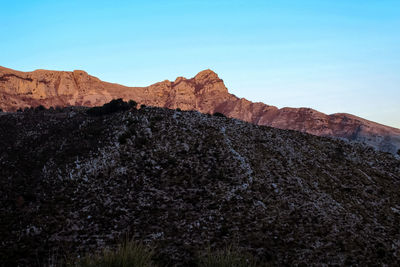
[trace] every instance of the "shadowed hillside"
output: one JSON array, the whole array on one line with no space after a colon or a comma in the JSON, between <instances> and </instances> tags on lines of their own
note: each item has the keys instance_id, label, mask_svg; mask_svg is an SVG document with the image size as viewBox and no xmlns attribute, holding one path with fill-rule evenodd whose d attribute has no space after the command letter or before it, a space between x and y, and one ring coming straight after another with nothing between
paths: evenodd
<instances>
[{"instance_id":1,"label":"shadowed hillside","mask_svg":"<svg viewBox=\"0 0 400 267\"><path fill-rule=\"evenodd\" d=\"M0 113L0 254L2 265L44 265L53 254L72 258L116 244L125 235L156 247L155 261L161 264L177 264L190 265L197 251L209 247L216 249L232 244L263 262L273 265L345 265L400 265L400 160L389 153L376 152L368 146L292 131L260 126L229 118L208 115L193 111L181 111L150 107L120 111L113 108L95 115L84 108L73 107L60 110L35 110L13 113Z\"/></svg>"}]
</instances>

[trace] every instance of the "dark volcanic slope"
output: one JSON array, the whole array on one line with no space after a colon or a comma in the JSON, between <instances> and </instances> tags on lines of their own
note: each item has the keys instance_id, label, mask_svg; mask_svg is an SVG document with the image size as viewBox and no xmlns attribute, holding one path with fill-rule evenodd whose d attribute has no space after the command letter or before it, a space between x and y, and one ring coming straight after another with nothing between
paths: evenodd
<instances>
[{"instance_id":1,"label":"dark volcanic slope","mask_svg":"<svg viewBox=\"0 0 400 267\"><path fill-rule=\"evenodd\" d=\"M113 244L121 235L128 233L136 239L156 244L160 262L181 263L189 264L195 252L205 247L220 248L232 243L273 265L317 264L400 265L400 160L389 154L377 152L363 145L352 145L333 139L250 124L237 120L204 115L194 111L186 112L157 108L146 108L97 117L88 117L83 109L71 108L58 113L47 111L27 113L0 114L0 262L7 266L16 264L33 265L46 263L50 255L75 255Z\"/></svg>"},{"instance_id":2,"label":"dark volcanic slope","mask_svg":"<svg viewBox=\"0 0 400 267\"><path fill-rule=\"evenodd\" d=\"M36 70L32 72L22 72L0 67L0 108L6 111L15 111L19 108L42 105L46 107L54 106L92 106L101 105L115 98L134 99L137 103L174 109L179 107L183 110L195 110L205 113L221 112L229 117L240 119L255 124L300 131L320 136L327 136L343 138L353 141L364 142L382 151L390 152L394 154L400 149L400 130L363 119L350 114L341 113L328 115L309 108L279 108L261 103L254 103L229 93L223 81L217 74L210 70L204 70L191 79L179 77L174 82L166 80L146 87L128 87L103 81L82 71L77 70L72 72L41 70Z\"/></svg>"}]
</instances>

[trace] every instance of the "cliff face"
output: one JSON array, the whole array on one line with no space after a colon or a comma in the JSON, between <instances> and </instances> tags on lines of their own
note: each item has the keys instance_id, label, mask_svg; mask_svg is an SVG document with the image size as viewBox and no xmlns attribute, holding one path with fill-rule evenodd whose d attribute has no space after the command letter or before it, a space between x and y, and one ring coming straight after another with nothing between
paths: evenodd
<instances>
[{"instance_id":1,"label":"cliff face","mask_svg":"<svg viewBox=\"0 0 400 267\"><path fill-rule=\"evenodd\" d=\"M6 111L14 111L20 108L41 105L46 107L75 105L82 106L91 106L102 105L114 98L133 99L139 103L154 106L186 110L197 110L204 113L220 112L230 117L261 125L265 125L283 129L292 129L316 135L344 138L353 141L365 142L383 151L394 153L400 148L400 130L379 124L348 114L335 114L329 115L307 108L278 108L261 103L254 103L229 93L222 80L211 70L202 71L193 78L189 79L179 77L173 82L167 80L145 87L126 87L121 85L104 82L82 71L65 72L57 71L38 70L31 72L22 72L0 67L0 108Z\"/></svg>"},{"instance_id":2,"label":"cliff face","mask_svg":"<svg viewBox=\"0 0 400 267\"><path fill-rule=\"evenodd\" d=\"M0 108L6 111L14 111L19 108L41 105L48 107L53 106L88 105L88 106L101 105L111 100L113 96L111 93L125 87L119 85L106 83L101 81L97 78L89 75L86 72L77 70L72 72L39 70L31 72L20 72L4 68L0 68Z\"/></svg>"}]
</instances>

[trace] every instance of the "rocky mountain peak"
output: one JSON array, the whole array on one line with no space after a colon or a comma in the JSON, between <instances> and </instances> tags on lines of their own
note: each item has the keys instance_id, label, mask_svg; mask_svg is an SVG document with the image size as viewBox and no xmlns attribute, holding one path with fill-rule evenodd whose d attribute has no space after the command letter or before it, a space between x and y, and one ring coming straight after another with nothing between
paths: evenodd
<instances>
[{"instance_id":1,"label":"rocky mountain peak","mask_svg":"<svg viewBox=\"0 0 400 267\"><path fill-rule=\"evenodd\" d=\"M207 69L198 73L194 78L195 82L199 84L204 84L209 83L218 82L222 81L215 72L209 69Z\"/></svg>"},{"instance_id":2,"label":"rocky mountain peak","mask_svg":"<svg viewBox=\"0 0 400 267\"><path fill-rule=\"evenodd\" d=\"M88 73L82 70L75 70L73 71L74 75L89 76Z\"/></svg>"},{"instance_id":3,"label":"rocky mountain peak","mask_svg":"<svg viewBox=\"0 0 400 267\"><path fill-rule=\"evenodd\" d=\"M218 94L224 98L228 96L229 94L228 90L225 85L222 79L220 79L218 75L213 71L209 69L208 69L198 73L195 77L191 79L193 83L194 82L197 94L204 94L208 95L213 94Z\"/></svg>"},{"instance_id":4,"label":"rocky mountain peak","mask_svg":"<svg viewBox=\"0 0 400 267\"><path fill-rule=\"evenodd\" d=\"M174 82L174 84L178 84L179 82L187 80L185 77L180 76L176 78Z\"/></svg>"}]
</instances>

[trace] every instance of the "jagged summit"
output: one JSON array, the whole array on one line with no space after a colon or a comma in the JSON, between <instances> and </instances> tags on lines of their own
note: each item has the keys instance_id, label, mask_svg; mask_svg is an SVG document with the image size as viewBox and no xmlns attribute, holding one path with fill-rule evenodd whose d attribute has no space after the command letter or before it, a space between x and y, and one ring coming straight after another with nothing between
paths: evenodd
<instances>
[{"instance_id":1,"label":"jagged summit","mask_svg":"<svg viewBox=\"0 0 400 267\"><path fill-rule=\"evenodd\" d=\"M74 74L83 75L88 75L88 73L86 71L82 70L74 70L73 72Z\"/></svg>"},{"instance_id":2,"label":"jagged summit","mask_svg":"<svg viewBox=\"0 0 400 267\"><path fill-rule=\"evenodd\" d=\"M180 76L178 77L177 77L173 83L176 84L182 81L188 80L184 77Z\"/></svg>"},{"instance_id":3,"label":"jagged summit","mask_svg":"<svg viewBox=\"0 0 400 267\"><path fill-rule=\"evenodd\" d=\"M207 69L198 73L194 78L194 79L196 82L201 84L211 82L217 82L222 81L215 72L209 69Z\"/></svg>"},{"instance_id":4,"label":"jagged summit","mask_svg":"<svg viewBox=\"0 0 400 267\"><path fill-rule=\"evenodd\" d=\"M122 98L126 100L133 99L141 104L175 109L179 108L183 110L197 110L204 113L211 113L220 112L228 116L261 125L266 125L278 128L302 131L316 135L346 138L350 140L365 142L381 150L396 153L400 146L400 130L368 121L358 117L341 113L329 115L307 108L279 108L261 103L254 103L229 93L222 79L213 71L209 69L200 72L192 78L179 77L173 82L167 80L145 87L127 87L117 84L104 82L82 70L76 70L72 72L43 70L30 72L22 72L0 67L0 109L7 111L15 111L20 108L42 105L46 107L55 106L98 106L117 98Z\"/></svg>"}]
</instances>

